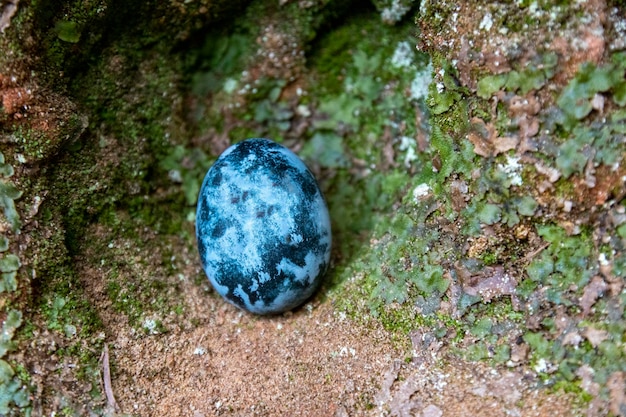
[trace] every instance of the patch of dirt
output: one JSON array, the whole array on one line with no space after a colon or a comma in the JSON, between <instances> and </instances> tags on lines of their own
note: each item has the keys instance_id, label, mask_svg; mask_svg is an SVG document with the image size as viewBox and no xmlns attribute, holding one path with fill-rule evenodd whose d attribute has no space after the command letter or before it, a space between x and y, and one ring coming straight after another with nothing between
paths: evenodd
<instances>
[{"instance_id":1,"label":"patch of dirt","mask_svg":"<svg viewBox=\"0 0 626 417\"><path fill-rule=\"evenodd\" d=\"M323 416L378 415L385 410L391 415L413 415L440 410L440 415L520 415L529 416L566 415L570 407L566 396L547 396L545 391L539 391L519 373L496 370L482 364L466 364L450 358L442 365L418 359L430 353L414 351L416 356L409 365L403 362L401 353L389 343L388 335L382 329L361 327L335 316L329 303L310 310L305 308L294 314L266 319L251 316L208 296L205 304L222 304L212 315L209 323L191 331L137 338L128 327L107 329L114 365L113 390L123 411L144 416L276 415L293 416Z\"/></svg>"},{"instance_id":2,"label":"patch of dirt","mask_svg":"<svg viewBox=\"0 0 626 417\"><path fill-rule=\"evenodd\" d=\"M106 231L94 226L88 235L109 244L114 255L105 262L96 262L98 256L107 256L90 250L78 261L81 280L105 325L105 341L108 345L111 365L111 387L120 412L142 416L212 416L216 415L329 416L389 415L435 417L445 415L543 416L569 414L572 399L567 396L551 396L539 389L537 381L519 369L495 369L485 364L465 362L450 354L432 334L416 331L395 342L388 332L375 323L357 323L334 310L332 298L320 303L320 294L302 308L279 316L261 317L248 314L226 303L213 292L194 282L202 273L196 254L175 238L161 245L150 241L159 237L149 232L142 233L151 251L134 249L116 252L115 248L132 248L131 242L112 238ZM130 325L126 316L116 311L105 291L111 264L122 264L126 258L126 265L118 270L122 283L126 273L138 282L150 275L155 279L163 279L185 306L181 317L162 317L168 331L160 334L150 334ZM161 255L154 247L168 247L178 254L174 264L180 274L166 277L162 267L148 269L137 266L158 263Z\"/></svg>"},{"instance_id":3,"label":"patch of dirt","mask_svg":"<svg viewBox=\"0 0 626 417\"><path fill-rule=\"evenodd\" d=\"M146 416L272 415L311 416L379 415L383 410L389 410L391 415L413 415L439 409L441 415L522 415L529 416L566 415L569 408L566 397L547 397L544 392L533 390L519 373L495 371L484 365L468 365L453 361L443 366L421 363L405 364L382 330L363 328L333 315L331 306L326 304L309 312L305 309L293 315L266 319L258 319L225 305L216 312L210 324L191 331L133 340L126 329L117 329L117 336L111 339L112 351L117 370L114 374L113 387L123 411Z\"/></svg>"}]
</instances>

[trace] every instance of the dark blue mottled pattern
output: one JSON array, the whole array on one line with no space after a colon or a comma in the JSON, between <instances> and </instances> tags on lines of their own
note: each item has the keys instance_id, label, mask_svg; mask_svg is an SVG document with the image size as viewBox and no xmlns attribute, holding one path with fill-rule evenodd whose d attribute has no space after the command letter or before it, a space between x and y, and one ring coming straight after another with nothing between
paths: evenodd
<instances>
[{"instance_id":1,"label":"dark blue mottled pattern","mask_svg":"<svg viewBox=\"0 0 626 417\"><path fill-rule=\"evenodd\" d=\"M331 242L330 222L325 202L314 177L299 158L286 148L267 139L250 139L232 146L223 153L206 175L198 199L196 229L199 251L204 269L215 289L230 302L253 313L266 314L283 312L298 306L314 293L329 265Z\"/></svg>"}]
</instances>

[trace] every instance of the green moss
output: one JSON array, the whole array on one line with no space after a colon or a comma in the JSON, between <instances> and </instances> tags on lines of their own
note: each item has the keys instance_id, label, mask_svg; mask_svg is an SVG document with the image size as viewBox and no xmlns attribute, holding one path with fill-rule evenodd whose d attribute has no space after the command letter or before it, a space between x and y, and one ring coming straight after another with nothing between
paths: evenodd
<instances>
[{"instance_id":1,"label":"green moss","mask_svg":"<svg viewBox=\"0 0 626 417\"><path fill-rule=\"evenodd\" d=\"M486 76L482 78L478 81L477 88L477 95L482 98L488 99L496 92L500 90L505 86L507 79L507 74L499 74L497 75L492 75Z\"/></svg>"},{"instance_id":2,"label":"green moss","mask_svg":"<svg viewBox=\"0 0 626 417\"><path fill-rule=\"evenodd\" d=\"M57 355L69 357L77 363L76 377L96 385L98 378L99 341L93 337L102 330L103 325L93 304L84 293L82 285L72 265L65 247L61 229L56 229L56 233L48 233L39 248L42 252L37 257L37 262L30 263L29 267L34 268L39 277L33 285L31 305L36 306L36 321L28 320L21 333L21 338L25 340L32 336L37 323L41 320L46 329L55 333L58 341ZM54 226L58 217L54 216L50 225ZM85 343L89 343L90 349L85 349ZM33 238L38 237L34 233Z\"/></svg>"},{"instance_id":3,"label":"green moss","mask_svg":"<svg viewBox=\"0 0 626 417\"><path fill-rule=\"evenodd\" d=\"M113 301L113 308L118 312L122 313L129 318L130 323L134 326L138 325L139 321L143 314L142 303L136 297L138 293L136 287L132 282L125 287L127 288L123 288L115 277L107 284L106 288L109 299Z\"/></svg>"},{"instance_id":4,"label":"green moss","mask_svg":"<svg viewBox=\"0 0 626 417\"><path fill-rule=\"evenodd\" d=\"M106 284L106 294L111 302L114 311L125 316L132 327L142 330L145 321L149 319L158 322L154 317L166 317L170 313L180 314L186 305L181 303L177 278L181 275L174 265L174 259L179 255L171 248L171 238L177 236L189 245L190 249L195 251L194 242L193 226L188 223L184 212L172 213L163 208L167 207L149 201L142 206L142 211L135 211L133 205L125 210L106 211L99 221L107 222L109 229L102 241L95 245L87 255L91 262L107 265ZM170 236L170 239L146 241L146 235L140 231L152 230L162 235ZM138 252L145 255L130 261L126 259L127 247L137 248ZM147 244L151 247L149 254L142 251ZM155 325L154 329L165 329L164 324L160 327ZM201 279L198 284L206 282ZM147 209L151 214L146 214Z\"/></svg>"},{"instance_id":5,"label":"green moss","mask_svg":"<svg viewBox=\"0 0 626 417\"><path fill-rule=\"evenodd\" d=\"M0 206L3 210L4 217L13 231L17 232L21 226L20 217L15 206L15 200L19 199L22 195L22 192L18 190L14 184L9 179L13 176L14 172L12 165L6 162L4 154L0 151ZM8 246L8 241L6 237L2 236L3 240L1 246L5 249L0 252L4 252Z\"/></svg>"},{"instance_id":6,"label":"green moss","mask_svg":"<svg viewBox=\"0 0 626 417\"><path fill-rule=\"evenodd\" d=\"M447 197L449 177L470 177L474 159L473 149L462 136L467 126L467 106L461 98L468 93L457 86L453 76L454 71L446 62L434 62L435 70L443 67L441 82L447 95L441 94L432 98L429 105L434 114L431 119L430 147L418 156L417 171L412 178L397 171L391 171L383 175L372 175L367 179L370 187L380 181L387 201L381 205L375 205L381 212L380 218L371 223L374 244L365 251L359 252L357 261L345 269L345 274L362 274L363 280L359 282L360 291L353 292L351 298L362 296L370 298L367 304L370 314L376 317L390 330L407 332L422 324L445 330L446 325L457 326L457 322L437 315L437 311L450 282L443 272L442 262L447 265L457 258L452 249L454 243L442 238L440 227L446 216L454 220L456 216ZM417 185L422 183L429 185L442 203L437 206L434 199L427 198L417 202L410 191ZM342 300L342 305L348 310L365 308L364 304ZM377 67L377 62L362 66L356 59L354 63L358 73L362 73L365 67ZM386 210L394 201L393 193L402 204L396 207L392 215ZM432 159L441 161L441 166L433 166ZM332 216L333 198L332 192L329 199ZM348 285L345 291L355 291L354 286ZM380 193L373 193L373 197L379 199ZM362 100L368 101L365 94Z\"/></svg>"},{"instance_id":7,"label":"green moss","mask_svg":"<svg viewBox=\"0 0 626 417\"><path fill-rule=\"evenodd\" d=\"M556 226L543 226L538 229L538 234L551 244L546 250L542 252L541 257L535 260L529 265L527 270L530 278L549 286L547 294L549 300L558 303L567 302L567 295L572 288L579 289L583 288L595 272L597 264L592 264L592 244L588 235L584 234L577 236L568 236L564 230Z\"/></svg>"},{"instance_id":8,"label":"green moss","mask_svg":"<svg viewBox=\"0 0 626 417\"><path fill-rule=\"evenodd\" d=\"M502 74L485 77L479 81L477 95L483 98L489 98L494 93L502 88L508 91L516 93L518 92L523 96L531 91L542 89L545 83L554 76L558 58L555 53L537 54L534 59L527 63L525 67Z\"/></svg>"},{"instance_id":9,"label":"green moss","mask_svg":"<svg viewBox=\"0 0 626 417\"><path fill-rule=\"evenodd\" d=\"M626 103L624 92L626 88L626 82L623 75L626 68L625 60L626 54L622 53L613 54L612 63L597 67L589 62L582 65L574 78L563 90L557 101L557 103L567 118L562 123L568 128L576 124L576 120L581 120L592 112L592 106L591 99L598 93L615 92L612 96L615 103L620 106L624 106Z\"/></svg>"},{"instance_id":10,"label":"green moss","mask_svg":"<svg viewBox=\"0 0 626 417\"><path fill-rule=\"evenodd\" d=\"M16 346L15 342L12 341L13 336L17 328L19 328L22 322L22 312L15 310L9 310L5 319L2 325L2 333L0 336L0 358L4 358L8 352L15 350Z\"/></svg>"},{"instance_id":11,"label":"green moss","mask_svg":"<svg viewBox=\"0 0 626 417\"><path fill-rule=\"evenodd\" d=\"M16 375L14 368L7 362L3 358L10 352L16 349L17 345L12 339L17 328L19 328L22 322L22 313L16 310L9 310L5 320L2 325L2 332L0 335L0 413L8 416L14 406L27 412L27 408L30 404L30 399L28 390L24 383L27 382L28 374L24 375L24 368L18 367L19 373Z\"/></svg>"},{"instance_id":12,"label":"green moss","mask_svg":"<svg viewBox=\"0 0 626 417\"><path fill-rule=\"evenodd\" d=\"M78 335L82 337L88 337L102 329L102 323L92 304L87 299L81 291L81 286L74 272L67 267L59 266L56 272L56 276L48 277L46 284L46 290L42 300L41 310L47 321L46 325L49 329L65 333L68 326L72 326L78 329Z\"/></svg>"},{"instance_id":13,"label":"green moss","mask_svg":"<svg viewBox=\"0 0 626 417\"><path fill-rule=\"evenodd\" d=\"M30 410L27 408L30 403L30 398L28 390L23 386L22 382L8 363L1 359L0 360L0 412L4 415L12 415L15 408L30 415Z\"/></svg>"},{"instance_id":14,"label":"green moss","mask_svg":"<svg viewBox=\"0 0 626 417\"><path fill-rule=\"evenodd\" d=\"M10 253L0 255L0 293L7 292L14 292L17 288L17 272L21 265L20 259L17 255ZM5 252L8 248L9 240L3 236L2 243L3 248L0 252Z\"/></svg>"},{"instance_id":15,"label":"green moss","mask_svg":"<svg viewBox=\"0 0 626 417\"><path fill-rule=\"evenodd\" d=\"M55 28L58 37L63 41L71 43L75 43L79 42L81 33L78 30L78 26L76 22L71 21L67 21L61 20L56 23Z\"/></svg>"},{"instance_id":16,"label":"green moss","mask_svg":"<svg viewBox=\"0 0 626 417\"><path fill-rule=\"evenodd\" d=\"M575 398L577 398L581 408L585 405L593 400L593 396L583 389L578 381L573 381L561 380L557 381L551 389L555 393L562 392L575 394Z\"/></svg>"},{"instance_id":17,"label":"green moss","mask_svg":"<svg viewBox=\"0 0 626 417\"><path fill-rule=\"evenodd\" d=\"M75 77L98 56L103 48L121 41L131 39L133 47L137 52L148 50L157 43L173 43L189 37L191 33L218 16L223 19L233 11L237 11L245 1L210 1L206 0L190 3L176 2L165 4L133 3L120 7L112 0L96 0L88 2L69 1L59 5L53 5L46 2L33 2L27 10L27 17L32 20L36 27L51 29L37 31L39 54L35 54L43 57L41 66L47 70L47 76L57 89L72 85Z\"/></svg>"},{"instance_id":18,"label":"green moss","mask_svg":"<svg viewBox=\"0 0 626 417\"><path fill-rule=\"evenodd\" d=\"M14 337L17 330L22 324L23 315L21 311L13 308L19 304L13 302L15 297L3 295L2 314L5 318L2 324L2 330L0 334L0 415L12 415L15 410L29 414L30 397L28 388L25 384L28 380L28 374L24 372L24 368L16 364L12 365L4 359L9 353L16 350L18 345ZM14 202L21 197L22 193L9 179L14 175L14 169L10 164L5 162L4 154L0 151L0 205L3 209L4 219L0 218L9 225L0 236L0 293L14 293L18 288L17 274L22 264L18 255L9 251L10 247L9 235L5 235L5 232L19 233L21 225L20 217ZM19 369L17 376L15 369Z\"/></svg>"}]
</instances>

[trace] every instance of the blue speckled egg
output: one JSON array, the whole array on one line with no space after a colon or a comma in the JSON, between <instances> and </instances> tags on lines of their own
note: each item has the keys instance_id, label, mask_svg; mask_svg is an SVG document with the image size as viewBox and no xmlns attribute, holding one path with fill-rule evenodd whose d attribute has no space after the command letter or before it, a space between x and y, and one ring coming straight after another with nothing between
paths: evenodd
<instances>
[{"instance_id":1,"label":"blue speckled egg","mask_svg":"<svg viewBox=\"0 0 626 417\"><path fill-rule=\"evenodd\" d=\"M229 302L253 313L262 314L280 313L295 308L311 296L318 287L329 265L331 246L331 227L326 203L313 175L296 155L285 147L267 139L249 139L230 147L221 155L205 176L199 195L197 208L196 231L199 251L203 267L213 287Z\"/></svg>"}]
</instances>

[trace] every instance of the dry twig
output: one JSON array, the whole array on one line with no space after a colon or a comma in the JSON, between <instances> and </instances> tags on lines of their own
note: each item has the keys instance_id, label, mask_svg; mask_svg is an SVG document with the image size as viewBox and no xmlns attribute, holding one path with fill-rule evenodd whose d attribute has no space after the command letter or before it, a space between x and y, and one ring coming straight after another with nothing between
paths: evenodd
<instances>
[{"instance_id":1,"label":"dry twig","mask_svg":"<svg viewBox=\"0 0 626 417\"><path fill-rule=\"evenodd\" d=\"M108 346L105 342L103 352L101 357L103 370L103 378L104 388L107 400L107 406L115 412L119 412L119 408L114 397L112 388L109 360Z\"/></svg>"}]
</instances>

